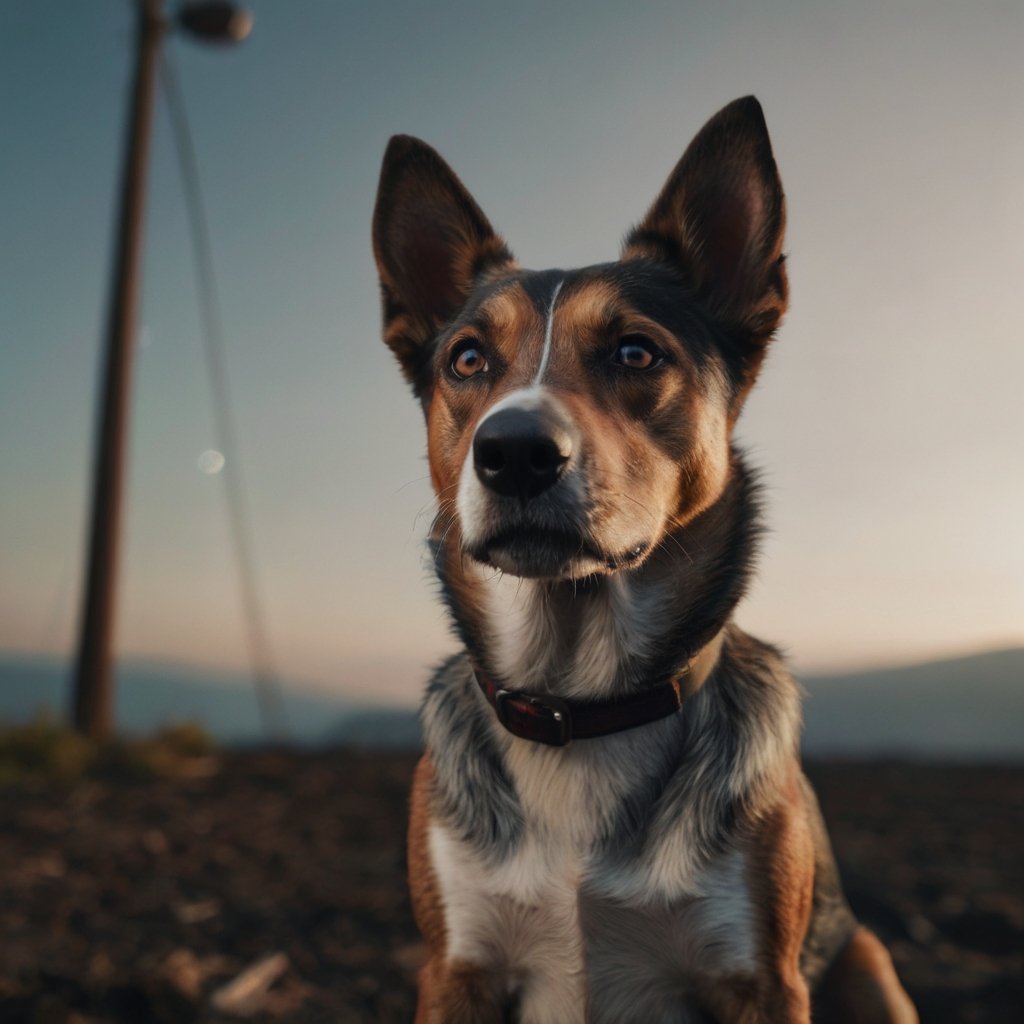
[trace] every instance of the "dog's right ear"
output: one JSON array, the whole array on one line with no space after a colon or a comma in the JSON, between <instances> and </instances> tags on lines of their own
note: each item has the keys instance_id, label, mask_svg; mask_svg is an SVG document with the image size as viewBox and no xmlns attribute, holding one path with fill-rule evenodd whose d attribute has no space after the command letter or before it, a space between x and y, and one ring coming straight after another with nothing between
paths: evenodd
<instances>
[{"instance_id":1,"label":"dog's right ear","mask_svg":"<svg viewBox=\"0 0 1024 1024\"><path fill-rule=\"evenodd\" d=\"M458 312L481 275L502 266L514 265L513 257L461 182L436 151L415 137L400 135L391 138L383 161L373 221L373 245L382 289L384 339L399 360L405 377L419 394L424 390L423 370L430 343L442 326Z\"/></svg>"}]
</instances>

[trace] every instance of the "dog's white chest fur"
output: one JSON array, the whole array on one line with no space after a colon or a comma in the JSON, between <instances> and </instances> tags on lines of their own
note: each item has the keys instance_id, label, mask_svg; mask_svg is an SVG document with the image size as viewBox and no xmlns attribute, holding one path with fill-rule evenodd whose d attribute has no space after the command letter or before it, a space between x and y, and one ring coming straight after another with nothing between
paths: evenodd
<instances>
[{"instance_id":1,"label":"dog's white chest fur","mask_svg":"<svg viewBox=\"0 0 1024 1024\"><path fill-rule=\"evenodd\" d=\"M436 823L430 833L430 853L444 906L449 958L503 973L511 990L518 991L523 1024L569 1024L586 1019L597 1022L686 1022L690 975L738 974L753 970L752 915L742 854L736 851L683 876L653 899L625 894L633 887L596 856L596 838L616 808L627 778L622 766L629 757L643 771L645 756L660 746L652 737L624 734L595 745L583 743L567 749L552 749L508 738L505 758L523 807L525 831L514 853L494 865L444 827Z\"/></svg>"},{"instance_id":2,"label":"dog's white chest fur","mask_svg":"<svg viewBox=\"0 0 1024 1024\"><path fill-rule=\"evenodd\" d=\"M603 837L621 835L625 824L619 819L628 800L651 779L669 779L678 750L678 722L671 717L634 729L557 749L511 736L492 718L492 735L515 792L524 821L518 843L498 855L481 853L439 821L431 827L428 846L444 909L448 959L498 974L518 996L522 1024L571 1024L585 1020L599 1024L655 1024L701 1020L693 1001L692 979L753 974L755 965L753 914L743 852L737 848L709 859L693 833L693 816L678 805L665 821L652 821L641 848L627 858L609 856ZM559 651L541 589L529 581L490 580L488 618L504 674L533 686L556 677L565 696L608 687L631 657L648 644L650 630L658 626L658 591L641 596L623 580L616 580L589 604L574 651ZM691 717L701 714L699 701L688 706ZM714 663L717 641L708 647Z\"/></svg>"}]
</instances>

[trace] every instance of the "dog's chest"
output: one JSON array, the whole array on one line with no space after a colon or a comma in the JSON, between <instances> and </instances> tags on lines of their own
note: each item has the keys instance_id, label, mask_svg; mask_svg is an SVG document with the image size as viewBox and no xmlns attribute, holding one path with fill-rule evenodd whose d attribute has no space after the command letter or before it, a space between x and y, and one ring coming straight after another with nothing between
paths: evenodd
<instances>
[{"instance_id":1,"label":"dog's chest","mask_svg":"<svg viewBox=\"0 0 1024 1024\"><path fill-rule=\"evenodd\" d=\"M495 861L487 860L439 824L431 832L431 855L444 906L449 958L500 972L519 995L522 1020L537 1024L582 1021L597 1021L686 1022L699 1019L687 1004L694 977L749 971L753 963L751 910L742 854L736 852L718 858L671 893L649 902L623 895L623 870L644 871L643 858L665 855L655 846L640 854L629 869L602 856L602 836L615 833L623 799L635 781L635 770L654 770L658 746L622 736L609 751L583 745L561 751L515 742L506 750L506 764L515 783L524 814L524 832L514 851Z\"/></svg>"}]
</instances>

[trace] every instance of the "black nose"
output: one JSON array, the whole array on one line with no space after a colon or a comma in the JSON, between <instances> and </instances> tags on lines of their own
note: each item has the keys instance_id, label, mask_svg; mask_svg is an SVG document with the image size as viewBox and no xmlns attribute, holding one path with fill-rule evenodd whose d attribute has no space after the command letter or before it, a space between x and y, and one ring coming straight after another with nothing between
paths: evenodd
<instances>
[{"instance_id":1,"label":"black nose","mask_svg":"<svg viewBox=\"0 0 1024 1024\"><path fill-rule=\"evenodd\" d=\"M569 431L551 413L541 409L507 408L488 416L478 428L473 443L474 465L479 480L490 490L507 497L518 497L525 502L551 487L561 476L572 453L572 441Z\"/></svg>"}]
</instances>

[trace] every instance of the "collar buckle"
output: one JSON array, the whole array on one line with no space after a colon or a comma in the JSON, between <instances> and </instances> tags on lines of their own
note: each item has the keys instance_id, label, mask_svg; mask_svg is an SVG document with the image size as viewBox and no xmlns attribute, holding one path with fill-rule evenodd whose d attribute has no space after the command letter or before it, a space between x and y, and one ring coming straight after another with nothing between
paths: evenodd
<instances>
[{"instance_id":1,"label":"collar buckle","mask_svg":"<svg viewBox=\"0 0 1024 1024\"><path fill-rule=\"evenodd\" d=\"M494 697L494 707L498 719L505 729L518 737L552 746L561 747L567 746L572 738L571 714L568 704L559 698L546 695L542 696L504 689L498 689Z\"/></svg>"}]
</instances>

